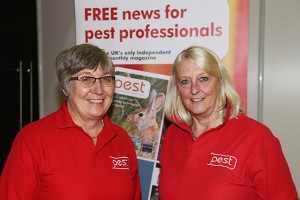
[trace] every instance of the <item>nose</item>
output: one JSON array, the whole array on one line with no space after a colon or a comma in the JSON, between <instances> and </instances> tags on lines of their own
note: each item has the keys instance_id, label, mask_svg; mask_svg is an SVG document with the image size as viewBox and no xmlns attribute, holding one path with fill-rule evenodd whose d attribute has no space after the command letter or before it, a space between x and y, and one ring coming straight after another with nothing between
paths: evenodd
<instances>
[{"instance_id":1,"label":"nose","mask_svg":"<svg viewBox=\"0 0 300 200\"><path fill-rule=\"evenodd\" d=\"M191 94L197 94L200 90L200 83L199 82L194 80L193 82L192 80L191 87Z\"/></svg>"},{"instance_id":2,"label":"nose","mask_svg":"<svg viewBox=\"0 0 300 200\"><path fill-rule=\"evenodd\" d=\"M101 85L100 79L96 79L96 80L93 86L92 85L92 90L95 94L96 93L102 94L103 92L102 83Z\"/></svg>"}]
</instances>

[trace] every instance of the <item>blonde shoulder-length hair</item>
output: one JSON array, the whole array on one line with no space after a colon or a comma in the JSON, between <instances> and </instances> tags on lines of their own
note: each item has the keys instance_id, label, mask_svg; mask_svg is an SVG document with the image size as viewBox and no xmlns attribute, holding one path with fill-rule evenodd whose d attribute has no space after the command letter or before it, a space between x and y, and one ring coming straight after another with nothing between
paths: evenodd
<instances>
[{"instance_id":1,"label":"blonde shoulder-length hair","mask_svg":"<svg viewBox=\"0 0 300 200\"><path fill-rule=\"evenodd\" d=\"M220 86L220 91L219 100L218 104L220 113L225 107L226 109L227 101L230 101L231 106L230 115L230 119L235 118L238 114L242 113L240 106L240 98L235 90L229 77L226 69L221 62L220 58L212 51L207 48L199 46L191 46L180 53L176 58L173 65L172 74L169 82L168 89L166 95L166 99L164 108L166 117L170 120L174 122L175 118L189 125L193 124L192 123L192 117L188 110L187 111L181 100L178 92L177 83L177 69L179 65L183 60L187 60L191 61L195 63L202 69L211 76L215 77L219 80Z\"/></svg>"}]
</instances>

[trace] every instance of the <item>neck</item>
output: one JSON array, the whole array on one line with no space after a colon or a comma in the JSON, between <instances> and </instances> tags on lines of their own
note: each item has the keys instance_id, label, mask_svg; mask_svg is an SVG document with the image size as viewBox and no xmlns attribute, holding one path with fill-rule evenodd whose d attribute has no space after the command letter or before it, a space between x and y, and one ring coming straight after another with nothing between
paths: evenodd
<instances>
[{"instance_id":1,"label":"neck","mask_svg":"<svg viewBox=\"0 0 300 200\"><path fill-rule=\"evenodd\" d=\"M191 129L192 135L194 138L198 138L201 134L210 129L217 127L222 124L224 119L223 114L217 113L217 116L216 114L214 118L213 116L210 118L205 118L200 120L195 118L193 118L193 122L191 126Z\"/></svg>"},{"instance_id":2,"label":"neck","mask_svg":"<svg viewBox=\"0 0 300 200\"><path fill-rule=\"evenodd\" d=\"M97 138L100 133L102 130L104 126L104 125L103 118L100 123L101 124L94 125L96 126L88 127L83 128L87 134L91 136L93 138Z\"/></svg>"}]
</instances>

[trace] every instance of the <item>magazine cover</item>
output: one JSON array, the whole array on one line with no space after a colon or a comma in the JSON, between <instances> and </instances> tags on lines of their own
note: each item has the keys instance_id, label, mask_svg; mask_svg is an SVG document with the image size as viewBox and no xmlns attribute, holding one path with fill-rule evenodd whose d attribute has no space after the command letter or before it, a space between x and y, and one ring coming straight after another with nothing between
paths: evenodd
<instances>
[{"instance_id":1,"label":"magazine cover","mask_svg":"<svg viewBox=\"0 0 300 200\"><path fill-rule=\"evenodd\" d=\"M160 163L158 162L157 161L156 165L153 170L151 182L151 186L150 190L151 190L150 194L150 198L147 199L154 200L159 200L158 188L159 178L158 180L160 169Z\"/></svg>"},{"instance_id":2,"label":"magazine cover","mask_svg":"<svg viewBox=\"0 0 300 200\"><path fill-rule=\"evenodd\" d=\"M157 74L120 67L116 67L115 79L115 96L112 105L112 110L111 120L125 129L131 138L134 144L138 158L141 159L153 161L158 159L159 155L160 144L164 120L163 108L169 77L164 75Z\"/></svg>"}]
</instances>

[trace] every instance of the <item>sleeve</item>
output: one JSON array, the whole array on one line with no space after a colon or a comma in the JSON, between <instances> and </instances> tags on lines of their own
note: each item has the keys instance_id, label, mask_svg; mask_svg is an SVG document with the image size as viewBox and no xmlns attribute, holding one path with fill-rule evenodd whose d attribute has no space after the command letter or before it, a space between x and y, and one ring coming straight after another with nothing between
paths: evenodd
<instances>
[{"instance_id":1,"label":"sleeve","mask_svg":"<svg viewBox=\"0 0 300 200\"><path fill-rule=\"evenodd\" d=\"M138 167L138 162L136 154L133 143L132 142L130 138L131 151L134 159L134 162L136 173L134 177L134 179L133 183L135 186L135 193L134 200L142 200L141 187L140 183L140 179Z\"/></svg>"},{"instance_id":2,"label":"sleeve","mask_svg":"<svg viewBox=\"0 0 300 200\"><path fill-rule=\"evenodd\" d=\"M129 143L131 155L133 159L133 163L135 172L136 172L134 178L133 183L135 187L135 189L134 200L142 200L142 196L140 183L140 179L138 167L138 162L136 153L133 142L132 141L127 132L124 129L124 132L128 140L128 145Z\"/></svg>"},{"instance_id":3,"label":"sleeve","mask_svg":"<svg viewBox=\"0 0 300 200\"><path fill-rule=\"evenodd\" d=\"M265 157L265 164L266 168L264 173L258 173L255 178L256 183L256 187L262 199L269 200L299 200L299 199L290 171L282 150L280 143L277 138L274 143L271 147L267 153Z\"/></svg>"},{"instance_id":4,"label":"sleeve","mask_svg":"<svg viewBox=\"0 0 300 200\"><path fill-rule=\"evenodd\" d=\"M136 178L135 176L136 191L135 195L134 200L141 200L142 198L141 190L140 183L140 179L138 171L137 170Z\"/></svg>"},{"instance_id":5,"label":"sleeve","mask_svg":"<svg viewBox=\"0 0 300 200\"><path fill-rule=\"evenodd\" d=\"M0 192L0 200L32 200L36 199L36 195L38 190L38 177L33 160L32 155L28 146L22 139L19 133L14 141L10 152L1 175Z\"/></svg>"}]
</instances>

